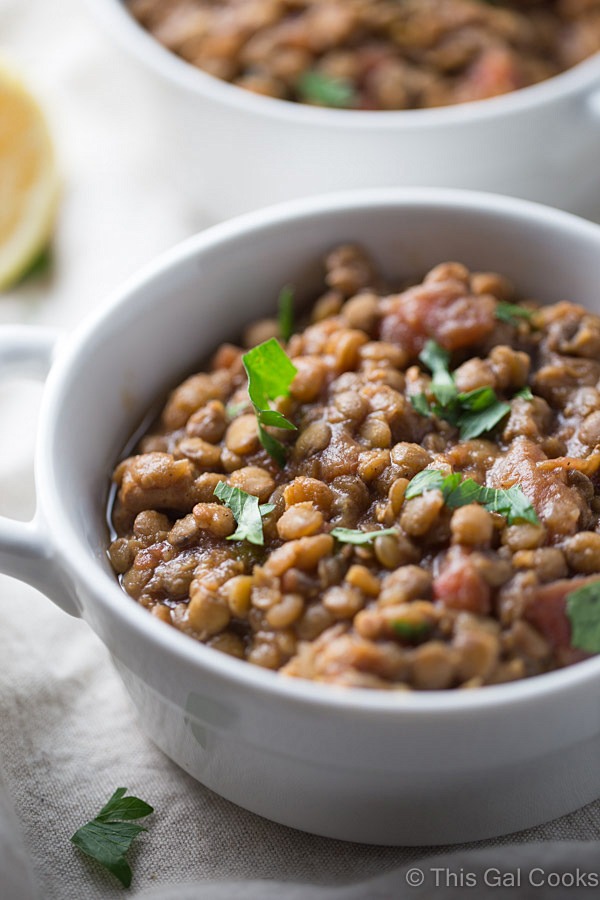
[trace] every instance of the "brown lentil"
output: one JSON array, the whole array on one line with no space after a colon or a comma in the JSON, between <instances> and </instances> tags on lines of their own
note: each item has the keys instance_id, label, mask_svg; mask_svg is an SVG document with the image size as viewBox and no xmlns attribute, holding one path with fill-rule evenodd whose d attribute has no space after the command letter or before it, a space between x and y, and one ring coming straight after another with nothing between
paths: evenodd
<instances>
[{"instance_id":1,"label":"brown lentil","mask_svg":"<svg viewBox=\"0 0 600 900\"><path fill-rule=\"evenodd\" d=\"M315 534L322 529L324 520L322 514L311 501L293 505L286 510L277 522L277 530L280 538L285 541L293 540Z\"/></svg>"},{"instance_id":2,"label":"brown lentil","mask_svg":"<svg viewBox=\"0 0 600 900\"><path fill-rule=\"evenodd\" d=\"M451 526L452 539L457 543L472 546L484 546L490 544L494 529L493 520L491 514L478 504L470 504L453 511L450 528Z\"/></svg>"}]
</instances>

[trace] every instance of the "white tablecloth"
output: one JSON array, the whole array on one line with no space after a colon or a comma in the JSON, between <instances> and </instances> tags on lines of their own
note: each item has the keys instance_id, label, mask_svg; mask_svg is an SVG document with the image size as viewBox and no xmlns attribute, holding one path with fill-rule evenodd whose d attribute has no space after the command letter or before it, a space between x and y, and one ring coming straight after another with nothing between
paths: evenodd
<instances>
[{"instance_id":1,"label":"white tablecloth","mask_svg":"<svg viewBox=\"0 0 600 900\"><path fill-rule=\"evenodd\" d=\"M0 576L0 774L0 896L9 900L30 900L37 892L46 900L92 900L122 896L118 882L71 846L69 836L99 809L117 786L126 786L157 808L148 831L130 853L134 874L131 896L154 898L235 898L303 900L440 895L432 868L442 865L475 873L482 894L485 869L522 867L524 880L532 867L541 866L548 872L600 872L600 803L530 832L471 848L455 848L440 862L440 850L366 847L321 839L269 823L228 803L192 780L166 758L143 736L104 647L84 623L68 617L32 589ZM64 193L55 245L55 264L52 275L0 297L0 322L31 322L71 327L143 261L206 224L183 196L175 194L165 176L171 152L161 128L161 110L140 69L118 52L77 0L0 0L0 51L20 65L44 103L52 122L64 175ZM30 516L35 505L31 471L35 421L41 390L37 384L0 384L0 416L5 436L0 443L0 513L21 518ZM424 894L408 885L405 866L418 865L424 870ZM543 897L545 890L532 886L518 896ZM461 886L442 895L465 896ZM547 897L561 897L555 888L548 888ZM505 896L503 890L491 887L493 897Z\"/></svg>"}]
</instances>

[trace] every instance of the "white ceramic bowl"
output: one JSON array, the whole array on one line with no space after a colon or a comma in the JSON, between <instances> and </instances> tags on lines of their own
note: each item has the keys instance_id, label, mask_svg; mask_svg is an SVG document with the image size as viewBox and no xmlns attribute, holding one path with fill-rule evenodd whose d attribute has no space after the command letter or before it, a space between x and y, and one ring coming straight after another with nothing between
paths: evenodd
<instances>
[{"instance_id":1,"label":"white ceramic bowl","mask_svg":"<svg viewBox=\"0 0 600 900\"><path fill-rule=\"evenodd\" d=\"M342 241L364 242L389 278L421 275L440 260L458 259L475 268L497 270L513 278L525 293L550 302L570 297L600 312L600 227L543 207L496 196L419 189L349 193L291 203L223 224L186 241L131 281L85 325L56 345L53 333L21 327L0 329L0 368L38 376L52 362L42 407L36 462L38 510L31 524L0 519L0 570L34 584L68 612L83 616L107 645L148 734L172 758L203 783L234 802L274 820L321 835L384 844L432 844L480 839L530 826L572 810L600 796L600 657L530 680L473 691L408 693L348 690L287 678L216 652L155 619L122 592L107 562L105 508L110 472L129 435L157 396L184 374L195 370L221 340L234 337L245 323L270 311L281 284L292 281L308 296L317 285L323 252Z\"/></svg>"},{"instance_id":2,"label":"white ceramic bowl","mask_svg":"<svg viewBox=\"0 0 600 900\"><path fill-rule=\"evenodd\" d=\"M485 190L533 199L600 219L600 54L547 81L501 97L441 109L383 112L322 109L259 96L205 74L164 48L132 18L120 0L89 0L116 40L148 67L157 91L164 91L164 116L156 126L172 135L166 177L173 176L182 191L209 217L218 220L272 203L324 191L393 185L457 187Z\"/></svg>"}]
</instances>

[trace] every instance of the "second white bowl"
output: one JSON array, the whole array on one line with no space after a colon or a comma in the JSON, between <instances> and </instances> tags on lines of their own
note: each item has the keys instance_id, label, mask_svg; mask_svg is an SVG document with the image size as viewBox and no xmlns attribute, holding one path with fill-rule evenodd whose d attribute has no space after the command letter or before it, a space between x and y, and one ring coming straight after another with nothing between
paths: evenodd
<instances>
[{"instance_id":1,"label":"second white bowl","mask_svg":"<svg viewBox=\"0 0 600 900\"><path fill-rule=\"evenodd\" d=\"M535 200L600 219L600 54L545 82L496 98L439 109L380 112L325 109L259 96L213 77L178 58L138 25L120 0L88 0L114 37L147 67L154 89L164 94L164 119L159 125L170 139L169 174L178 186L210 219L217 220L279 201L324 191L384 186L438 186L487 190Z\"/></svg>"}]
</instances>

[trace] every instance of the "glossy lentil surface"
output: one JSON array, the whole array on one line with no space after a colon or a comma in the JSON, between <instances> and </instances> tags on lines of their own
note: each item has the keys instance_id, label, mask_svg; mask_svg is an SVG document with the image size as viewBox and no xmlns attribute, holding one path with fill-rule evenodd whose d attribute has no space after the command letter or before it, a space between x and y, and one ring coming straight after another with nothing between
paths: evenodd
<instances>
[{"instance_id":1,"label":"glossy lentil surface","mask_svg":"<svg viewBox=\"0 0 600 900\"><path fill-rule=\"evenodd\" d=\"M157 0L127 0L129 10L168 49L205 71L253 92L286 100L370 110L390 110L444 106L503 94L541 81L571 67L600 50L600 0L382 0Z\"/></svg>"},{"instance_id":2,"label":"glossy lentil surface","mask_svg":"<svg viewBox=\"0 0 600 900\"><path fill-rule=\"evenodd\" d=\"M600 578L600 319L570 301L542 307L520 296L502 274L469 271L461 263L441 263L419 283L397 291L384 283L364 249L346 244L330 252L325 261L324 291L284 348L298 370L289 393L275 404L298 428L275 433L288 449L283 469L261 447L242 362L243 350L279 334L276 318L255 322L238 345L222 344L206 370L190 376L171 392L158 419L114 472L116 497L110 511L114 533L108 554L126 592L166 624L215 649L289 676L364 688L429 690L487 685L528 677L576 662L586 655L574 648L564 600L573 589ZM418 357L427 339L448 351L456 385L463 392L489 385L510 409L495 428L471 440L460 440L458 428L438 416L420 414L412 404L417 393L432 399L431 374ZM474 502L452 511L437 488L406 500L409 481L426 468L458 474L497 489L519 484L538 515L540 524L514 523ZM213 493L221 480L275 506L263 519L265 546L228 540L237 527L232 513ZM337 527L370 531L393 529L361 546L340 543L330 532ZM498 314L506 302L520 305L524 313L502 321Z\"/></svg>"}]
</instances>

